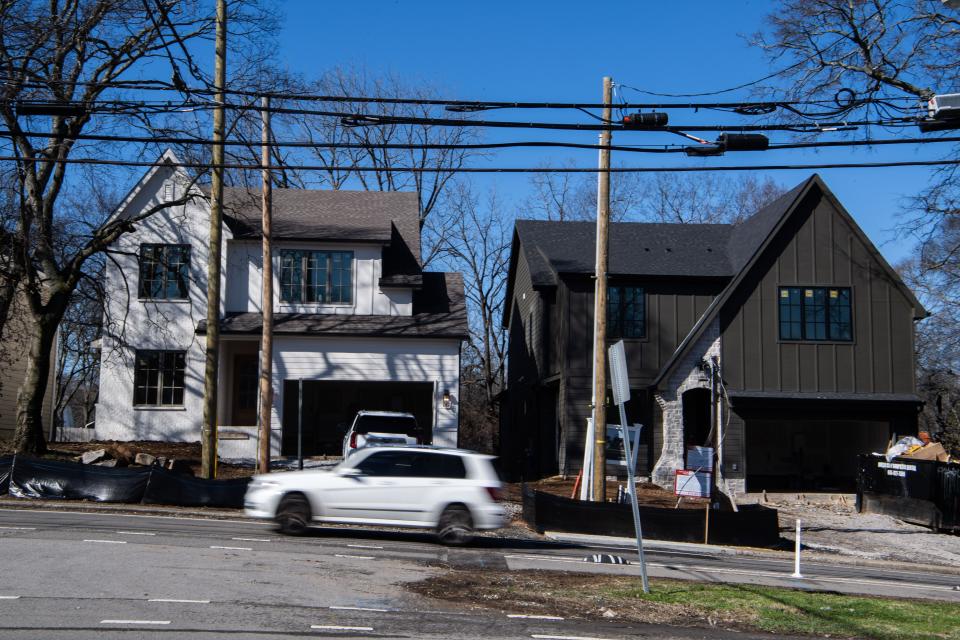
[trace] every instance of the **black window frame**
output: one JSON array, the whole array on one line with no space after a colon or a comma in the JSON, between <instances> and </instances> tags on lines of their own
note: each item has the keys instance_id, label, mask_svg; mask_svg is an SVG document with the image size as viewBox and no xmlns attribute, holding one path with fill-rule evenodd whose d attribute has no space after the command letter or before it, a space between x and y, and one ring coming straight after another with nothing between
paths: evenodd
<instances>
[{"instance_id":1,"label":"black window frame","mask_svg":"<svg viewBox=\"0 0 960 640\"><path fill-rule=\"evenodd\" d=\"M836 343L854 343L853 292L850 286L779 286L777 298L778 316L778 335L780 341L791 342Z\"/></svg>"},{"instance_id":2,"label":"black window frame","mask_svg":"<svg viewBox=\"0 0 960 640\"><path fill-rule=\"evenodd\" d=\"M191 245L171 243L141 243L138 256L138 298L142 300L165 301L180 301L189 300L191 256ZM170 292L171 284L177 288L175 292ZM177 254L173 255L175 249Z\"/></svg>"},{"instance_id":3,"label":"black window frame","mask_svg":"<svg viewBox=\"0 0 960 640\"><path fill-rule=\"evenodd\" d=\"M354 250L336 250L282 249L279 253L279 263L278 274L280 297L280 302L286 304L313 304L349 306L354 304L354 285L355 279ZM347 274L347 283L344 282L344 274Z\"/></svg>"},{"instance_id":4,"label":"black window frame","mask_svg":"<svg viewBox=\"0 0 960 640\"><path fill-rule=\"evenodd\" d=\"M134 365L133 407L183 407L185 395L186 350L177 350L138 349L135 353Z\"/></svg>"},{"instance_id":5,"label":"black window frame","mask_svg":"<svg viewBox=\"0 0 960 640\"><path fill-rule=\"evenodd\" d=\"M646 297L645 286L623 285L607 285L607 338L613 340L619 339L632 340L641 340L647 338ZM627 313L632 306L639 306L639 309L632 314ZM633 297L632 302L626 302L627 292Z\"/></svg>"}]
</instances>

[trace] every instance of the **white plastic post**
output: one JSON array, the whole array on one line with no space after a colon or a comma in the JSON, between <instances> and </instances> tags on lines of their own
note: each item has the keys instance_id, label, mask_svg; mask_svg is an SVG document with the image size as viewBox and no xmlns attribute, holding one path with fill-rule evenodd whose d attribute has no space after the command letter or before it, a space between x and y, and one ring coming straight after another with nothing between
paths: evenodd
<instances>
[{"instance_id":1,"label":"white plastic post","mask_svg":"<svg viewBox=\"0 0 960 640\"><path fill-rule=\"evenodd\" d=\"M791 577L799 579L805 577L801 574L800 565L801 535L801 523L800 519L796 519L795 554L795 570Z\"/></svg>"}]
</instances>

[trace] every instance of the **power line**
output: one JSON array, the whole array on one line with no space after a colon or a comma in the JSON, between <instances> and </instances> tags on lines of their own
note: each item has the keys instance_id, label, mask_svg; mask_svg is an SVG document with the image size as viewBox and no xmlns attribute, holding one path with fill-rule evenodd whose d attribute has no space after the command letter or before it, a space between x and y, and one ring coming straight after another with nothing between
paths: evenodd
<instances>
[{"instance_id":1,"label":"power line","mask_svg":"<svg viewBox=\"0 0 960 640\"><path fill-rule=\"evenodd\" d=\"M170 166L205 169L218 168L240 170L259 171L264 169L276 171L289 170L317 171L425 173L599 173L600 169L593 167L467 167L454 168L432 167L378 167L351 165L273 165L266 167L259 164L229 163L214 164L197 162L158 162L111 160L88 158L53 159L47 158L27 158L12 156L0 156L0 161L41 162L136 167L153 167ZM611 173L669 173L796 170L860 168L885 168L919 166L939 166L960 165L960 159L942 159L944 160L853 163L777 164L765 165L697 166L651 167L611 167L602 171Z\"/></svg>"},{"instance_id":2,"label":"power line","mask_svg":"<svg viewBox=\"0 0 960 640\"><path fill-rule=\"evenodd\" d=\"M364 143L272 140L269 145L276 148L302 148L416 150L480 150L510 148L563 148L593 150L608 149L612 151L632 153L683 153L689 145L638 146L626 145L613 145L606 147L602 145L551 141L519 141L496 143L466 143L454 144L432 143ZM952 137L848 140L769 144L768 150L778 150L814 148L877 146L904 144L915 144L952 143L960 142L960 135ZM79 134L68 138L74 140L128 143L142 143L200 145L208 146L213 144L212 140L172 136L118 136L95 134ZM221 143L226 146L247 147L256 146L252 141L228 140ZM50 138L50 132L22 131L18 134L29 137ZM15 135L8 130L0 130L0 138L11 138Z\"/></svg>"}]
</instances>

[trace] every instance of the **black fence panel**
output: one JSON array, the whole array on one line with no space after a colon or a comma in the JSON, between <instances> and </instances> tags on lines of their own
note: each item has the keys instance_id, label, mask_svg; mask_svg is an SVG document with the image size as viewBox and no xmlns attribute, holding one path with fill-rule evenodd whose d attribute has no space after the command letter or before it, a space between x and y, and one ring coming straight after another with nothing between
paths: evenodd
<instances>
[{"instance_id":1,"label":"black fence panel","mask_svg":"<svg viewBox=\"0 0 960 640\"><path fill-rule=\"evenodd\" d=\"M525 487L523 491L523 517L530 526L541 532L547 530L589 534L633 537L635 533L630 504L604 503L574 500L535 491ZM711 511L709 519L709 544L720 544L763 547L776 545L779 541L779 525L777 511L760 505L749 505L740 508L739 512ZM671 509L640 506L639 513L644 537L649 539L701 543L705 540L707 522L705 510L683 509Z\"/></svg>"},{"instance_id":2,"label":"black fence panel","mask_svg":"<svg viewBox=\"0 0 960 640\"><path fill-rule=\"evenodd\" d=\"M154 467L143 498L144 503L199 507L242 508L247 485L251 479L246 478L227 480L208 480L171 472L160 468Z\"/></svg>"},{"instance_id":3,"label":"black fence panel","mask_svg":"<svg viewBox=\"0 0 960 640\"><path fill-rule=\"evenodd\" d=\"M86 465L70 462L47 461L17 455L13 463L9 483L9 494L21 498L62 499L77 499L105 502L138 503L142 500L151 469L120 469Z\"/></svg>"},{"instance_id":4,"label":"black fence panel","mask_svg":"<svg viewBox=\"0 0 960 640\"><path fill-rule=\"evenodd\" d=\"M10 474L14 456L10 455L6 456L0 456L0 495L8 493Z\"/></svg>"}]
</instances>

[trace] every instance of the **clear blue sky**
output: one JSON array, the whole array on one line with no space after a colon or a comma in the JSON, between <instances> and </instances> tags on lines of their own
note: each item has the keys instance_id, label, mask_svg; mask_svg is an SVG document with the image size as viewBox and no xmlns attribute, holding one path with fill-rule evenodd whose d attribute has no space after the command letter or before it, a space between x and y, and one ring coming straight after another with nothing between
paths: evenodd
<instances>
[{"instance_id":1,"label":"clear blue sky","mask_svg":"<svg viewBox=\"0 0 960 640\"><path fill-rule=\"evenodd\" d=\"M780 5L772 1L721 2L702 0L674 3L480 1L476 2L373 0L362 3L287 0L277 4L284 14L280 56L289 68L310 78L335 65L359 65L373 72L389 71L412 83L423 81L436 87L446 98L508 101L600 101L601 78L608 74L618 83L653 91L685 93L722 89L755 80L775 70L743 37L760 29L763 16ZM910 243L891 242L899 203L924 186L931 170L926 168L820 170L821 174L888 259L895 261L909 254ZM929 145L920 150L903 145L880 150L854 149L741 154L708 161L716 164L856 162L935 157L946 152L947 146ZM501 166L529 166L571 158L580 166L594 166L597 160L595 151L538 150L498 154L490 163ZM496 176L480 182L495 185L500 194L518 203L526 194L527 176ZM640 166L701 163L678 154L665 159L614 154L614 162ZM619 133L614 143L674 143L681 139L672 137L651 138ZM771 176L788 187L802 181L811 171L774 171ZM487 139L534 139L537 133L496 131L486 134ZM538 137L596 142L596 133L586 132L565 136L552 132ZM720 123L720 115L689 116L671 113L671 123L692 122L694 117ZM542 112L509 112L498 117L525 120L546 118ZM723 100L747 99L746 91L718 96ZM626 93L628 101L652 101L654 97ZM917 131L907 129L901 135L915 135ZM781 133L773 141L788 141Z\"/></svg>"}]
</instances>

